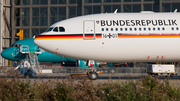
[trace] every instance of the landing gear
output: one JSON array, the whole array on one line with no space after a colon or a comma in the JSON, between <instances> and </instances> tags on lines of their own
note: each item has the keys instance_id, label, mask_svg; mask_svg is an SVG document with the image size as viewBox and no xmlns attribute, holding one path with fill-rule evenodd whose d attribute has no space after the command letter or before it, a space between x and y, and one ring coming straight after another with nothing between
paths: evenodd
<instances>
[{"instance_id":1,"label":"landing gear","mask_svg":"<svg viewBox=\"0 0 180 101\"><path fill-rule=\"evenodd\" d=\"M96 80L98 78L98 74L95 72L88 72L88 78L92 80Z\"/></svg>"},{"instance_id":2,"label":"landing gear","mask_svg":"<svg viewBox=\"0 0 180 101\"><path fill-rule=\"evenodd\" d=\"M89 72L83 73L71 74L71 76L78 75L87 75L90 80L96 80L98 78L98 74L101 73L103 73L103 71L91 71Z\"/></svg>"},{"instance_id":3,"label":"landing gear","mask_svg":"<svg viewBox=\"0 0 180 101\"><path fill-rule=\"evenodd\" d=\"M88 72L83 73L71 74L71 76L78 75L87 75L90 80L96 80L98 78L98 74L101 73L103 73L103 71L95 71L98 70L94 68L90 68L86 71Z\"/></svg>"},{"instance_id":4,"label":"landing gear","mask_svg":"<svg viewBox=\"0 0 180 101\"><path fill-rule=\"evenodd\" d=\"M83 73L71 74L71 76L78 75L87 75L90 80L96 80L98 78L98 74L101 73L103 73L103 71L99 71L99 69L97 72L97 68L93 68L95 67L95 62L93 60L89 60L87 63L87 65L90 67L85 70L87 71ZM77 63L78 63L78 62L77 61Z\"/></svg>"}]
</instances>

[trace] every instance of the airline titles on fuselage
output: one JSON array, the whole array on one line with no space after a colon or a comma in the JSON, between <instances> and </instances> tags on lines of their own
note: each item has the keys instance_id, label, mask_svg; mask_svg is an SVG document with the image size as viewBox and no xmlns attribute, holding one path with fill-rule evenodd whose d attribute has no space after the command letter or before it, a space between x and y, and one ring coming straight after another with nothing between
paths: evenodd
<instances>
[{"instance_id":1,"label":"airline titles on fuselage","mask_svg":"<svg viewBox=\"0 0 180 101\"><path fill-rule=\"evenodd\" d=\"M148 25L157 26L177 26L176 20L169 19L167 20L101 20L101 26L150 26Z\"/></svg>"},{"instance_id":2,"label":"airline titles on fuselage","mask_svg":"<svg viewBox=\"0 0 180 101\"><path fill-rule=\"evenodd\" d=\"M168 19L166 20L101 20L100 22L102 27L105 26L178 26L178 24L177 24L175 19ZM108 39L114 38L118 38L118 34L112 33L104 33L103 35L102 33L102 38L110 38ZM99 24L98 22L97 24Z\"/></svg>"}]
</instances>

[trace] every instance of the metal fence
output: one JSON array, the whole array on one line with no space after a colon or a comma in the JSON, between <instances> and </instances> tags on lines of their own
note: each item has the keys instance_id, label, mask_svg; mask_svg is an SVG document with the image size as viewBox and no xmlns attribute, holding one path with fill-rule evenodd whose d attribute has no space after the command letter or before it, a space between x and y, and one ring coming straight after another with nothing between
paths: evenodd
<instances>
[{"instance_id":1,"label":"metal fence","mask_svg":"<svg viewBox=\"0 0 180 101\"><path fill-rule=\"evenodd\" d=\"M103 71L103 73L111 73L112 68L115 72L115 74L121 73L122 74L137 74L141 75L142 73L142 75L147 74L147 70L146 67L136 67L132 68L128 67L122 67L124 68L120 67L116 68L110 67L109 68L99 69ZM44 70L51 70L53 74L54 73L81 73L89 71L89 67L88 69L81 69L77 67L45 67L41 69ZM4 67L0 69L0 73L6 72L7 71L12 69L15 67ZM175 67L175 72L176 74L180 74L180 67L176 68Z\"/></svg>"},{"instance_id":2,"label":"metal fence","mask_svg":"<svg viewBox=\"0 0 180 101\"><path fill-rule=\"evenodd\" d=\"M138 67L132 68L128 67L122 68L114 68L111 67L107 68L101 70L105 72L103 73L111 73L111 69L114 69L115 71L115 73L147 73L147 68L145 67ZM85 72L90 69L82 70L81 69L74 67L70 68L70 67L67 68L65 67L61 68L45 68L48 69L52 69L53 73L72 73L81 72ZM180 73L180 68L175 68L175 72L178 73Z\"/></svg>"}]
</instances>

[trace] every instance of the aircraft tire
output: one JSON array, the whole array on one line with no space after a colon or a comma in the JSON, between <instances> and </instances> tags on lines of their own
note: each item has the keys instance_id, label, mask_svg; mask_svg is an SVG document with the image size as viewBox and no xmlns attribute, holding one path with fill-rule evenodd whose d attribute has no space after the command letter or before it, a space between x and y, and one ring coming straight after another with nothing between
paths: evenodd
<instances>
[{"instance_id":1,"label":"aircraft tire","mask_svg":"<svg viewBox=\"0 0 180 101\"><path fill-rule=\"evenodd\" d=\"M89 79L94 80L96 80L98 78L98 74L95 72L90 72L88 76L89 76Z\"/></svg>"}]
</instances>

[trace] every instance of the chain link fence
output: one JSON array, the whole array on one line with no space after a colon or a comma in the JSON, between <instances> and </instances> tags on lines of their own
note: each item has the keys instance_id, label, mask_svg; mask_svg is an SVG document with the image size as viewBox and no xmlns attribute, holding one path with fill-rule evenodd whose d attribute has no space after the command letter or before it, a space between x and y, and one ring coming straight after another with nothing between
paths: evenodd
<instances>
[{"instance_id":1,"label":"chain link fence","mask_svg":"<svg viewBox=\"0 0 180 101\"><path fill-rule=\"evenodd\" d=\"M127 67L111 67L107 68L108 67L99 69L96 70L103 71L104 74L118 74L131 75L135 75L133 74L140 75L147 75L147 68L145 67L133 67L135 68ZM53 74L54 73L82 73L90 71L90 69L89 68L85 69L81 69L78 67L43 67L42 70L51 70ZM0 73L3 73L9 71L7 70L11 70L15 67L4 67L0 69ZM175 70L175 74L180 75L180 67L176 67Z\"/></svg>"}]
</instances>

